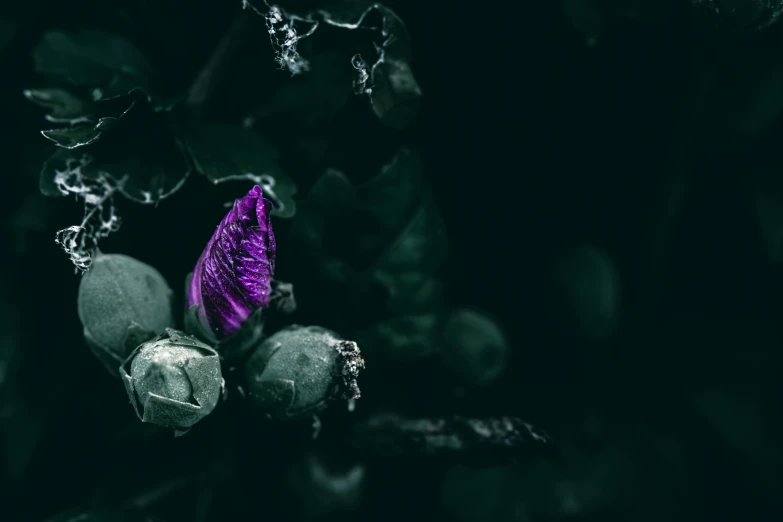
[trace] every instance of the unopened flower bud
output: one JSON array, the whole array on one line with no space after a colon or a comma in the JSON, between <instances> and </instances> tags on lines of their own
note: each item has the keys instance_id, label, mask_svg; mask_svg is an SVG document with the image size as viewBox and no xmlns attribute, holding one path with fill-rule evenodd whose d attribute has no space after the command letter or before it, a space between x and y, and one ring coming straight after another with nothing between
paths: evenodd
<instances>
[{"instance_id":1,"label":"unopened flower bud","mask_svg":"<svg viewBox=\"0 0 783 522\"><path fill-rule=\"evenodd\" d=\"M195 308L198 320L207 332L219 340L236 332L257 310L268 307L272 296L271 286L275 263L275 241L271 220L272 202L262 197L262 189L256 185L247 195L236 200L232 208L218 226L197 262L189 283L187 301L188 307Z\"/></svg>"},{"instance_id":2,"label":"unopened flower bud","mask_svg":"<svg viewBox=\"0 0 783 522\"><path fill-rule=\"evenodd\" d=\"M365 365L355 342L342 340L336 333L317 326L306 327L293 325L274 334L257 347L247 362L245 370L247 392L255 404L273 419L291 419L311 415L326 406L336 398L357 399L360 395L356 379Z\"/></svg>"},{"instance_id":3,"label":"unopened flower bud","mask_svg":"<svg viewBox=\"0 0 783 522\"><path fill-rule=\"evenodd\" d=\"M467 309L461 309L453 312L445 324L440 343L440 354L447 368L465 384L479 386L491 383L502 373L506 366L508 351L507 343L504 336L495 322L483 315Z\"/></svg>"},{"instance_id":4,"label":"unopened flower bud","mask_svg":"<svg viewBox=\"0 0 783 522\"><path fill-rule=\"evenodd\" d=\"M174 323L172 312L172 292L162 275L154 268L133 258L118 254L97 254L90 269L82 278L79 287L77 306L78 314L83 326L85 340L99 360L115 375L119 366L136 346L160 334Z\"/></svg>"},{"instance_id":5,"label":"unopened flower bud","mask_svg":"<svg viewBox=\"0 0 783 522\"><path fill-rule=\"evenodd\" d=\"M132 405L142 421L184 432L213 411L220 397L224 383L221 373L219 356L212 348L193 337L172 329L167 329L165 333L153 340L139 346L122 365L120 371Z\"/></svg>"}]
</instances>

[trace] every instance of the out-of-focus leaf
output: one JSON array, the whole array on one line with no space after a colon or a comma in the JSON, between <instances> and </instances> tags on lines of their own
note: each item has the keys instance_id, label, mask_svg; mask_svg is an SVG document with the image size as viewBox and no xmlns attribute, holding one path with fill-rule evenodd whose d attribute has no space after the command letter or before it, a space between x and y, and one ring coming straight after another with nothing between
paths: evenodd
<instances>
[{"instance_id":1,"label":"out-of-focus leaf","mask_svg":"<svg viewBox=\"0 0 783 522\"><path fill-rule=\"evenodd\" d=\"M778 411L779 403L771 407L759 401L756 396L741 389L732 390L730 385L726 391L714 389L697 392L691 399L695 414L701 416L725 446L728 455L736 455L734 462L737 470L744 476L743 482L760 492L760 497L771 499L779 506L781 505L776 493L783 485L779 471L783 461L783 454L779 446L781 424L775 420L775 412Z\"/></svg>"},{"instance_id":2,"label":"out-of-focus leaf","mask_svg":"<svg viewBox=\"0 0 783 522\"><path fill-rule=\"evenodd\" d=\"M1 58L5 47L12 41L16 33L16 25L18 22L4 18L0 18L0 56Z\"/></svg>"},{"instance_id":3,"label":"out-of-focus leaf","mask_svg":"<svg viewBox=\"0 0 783 522\"><path fill-rule=\"evenodd\" d=\"M48 519L44 522L162 522L160 519L152 517L141 511L135 510L131 510L123 511L114 507L113 509L103 509L83 510L75 509L66 511Z\"/></svg>"},{"instance_id":4,"label":"out-of-focus leaf","mask_svg":"<svg viewBox=\"0 0 783 522\"><path fill-rule=\"evenodd\" d=\"M82 99L74 95L65 89L52 88L50 89L29 89L24 91L24 94L27 99L40 106L49 109L50 113L46 115L46 119L52 122L63 123L72 121L83 116L88 113L88 104Z\"/></svg>"},{"instance_id":5,"label":"out-of-focus leaf","mask_svg":"<svg viewBox=\"0 0 783 522\"><path fill-rule=\"evenodd\" d=\"M359 197L382 226L385 233L395 233L410 219L415 210L416 204L424 188L423 183L423 169L419 157L408 149L402 149L390 162L383 166L380 173L357 188Z\"/></svg>"},{"instance_id":6,"label":"out-of-focus leaf","mask_svg":"<svg viewBox=\"0 0 783 522\"><path fill-rule=\"evenodd\" d=\"M354 511L358 506L365 488L365 469L363 465L350 462L341 462L346 456L321 455L310 451L298 458L289 469L285 477L285 495L295 520L320 520L329 515ZM340 460L339 465L335 465L334 460Z\"/></svg>"},{"instance_id":7,"label":"out-of-focus leaf","mask_svg":"<svg viewBox=\"0 0 783 522\"><path fill-rule=\"evenodd\" d=\"M783 58L773 50L749 48L738 52L734 60L727 66L722 90L724 102L729 110L727 115L729 119L725 124L731 140L753 142L780 122L783 115L783 99L780 95L783 90Z\"/></svg>"},{"instance_id":8,"label":"out-of-focus leaf","mask_svg":"<svg viewBox=\"0 0 783 522\"><path fill-rule=\"evenodd\" d=\"M508 348L505 337L496 324L489 317L467 309L453 311L443 327L439 341L439 352L447 368L464 383L476 386L486 385L493 381L505 370L508 353Z\"/></svg>"},{"instance_id":9,"label":"out-of-focus leaf","mask_svg":"<svg viewBox=\"0 0 783 522\"><path fill-rule=\"evenodd\" d=\"M416 213L398 237L376 261L368 273L373 281L383 287L389 299L388 308L393 311L400 312L407 310L411 298L417 295L427 276L433 275L446 259L447 243L444 226L440 215L430 201L424 201Z\"/></svg>"},{"instance_id":10,"label":"out-of-focus leaf","mask_svg":"<svg viewBox=\"0 0 783 522\"><path fill-rule=\"evenodd\" d=\"M583 35L587 44L592 46L598 43L604 31L614 26L626 25L630 22L650 24L666 22L670 21L673 14L672 3L658 0L563 0L563 9L566 17L575 30Z\"/></svg>"},{"instance_id":11,"label":"out-of-focus leaf","mask_svg":"<svg viewBox=\"0 0 783 522\"><path fill-rule=\"evenodd\" d=\"M253 132L236 126L212 124L196 126L185 133L182 138L195 169L215 184L227 181L246 180L259 184L263 188L265 193L275 204L273 215L288 218L296 214L296 203L293 197L297 190L295 183L277 165L278 151L260 136Z\"/></svg>"},{"instance_id":12,"label":"out-of-focus leaf","mask_svg":"<svg viewBox=\"0 0 783 522\"><path fill-rule=\"evenodd\" d=\"M605 340L613 334L617 326L620 294L619 276L611 258L597 247L590 245L579 245L562 251L554 262L553 279L555 288L552 296L555 306L553 313L559 317L567 317L572 330L578 333L588 340L595 341Z\"/></svg>"},{"instance_id":13,"label":"out-of-focus leaf","mask_svg":"<svg viewBox=\"0 0 783 522\"><path fill-rule=\"evenodd\" d=\"M783 13L783 1L779 0L691 0L692 9L696 18L702 25L704 29L718 29L722 31L736 31L745 32L765 30L775 23Z\"/></svg>"},{"instance_id":14,"label":"out-of-focus leaf","mask_svg":"<svg viewBox=\"0 0 783 522\"><path fill-rule=\"evenodd\" d=\"M355 187L340 171L328 170L316 181L292 226L290 243L284 251L293 259L285 264L298 273L290 275L306 289L301 306L323 307L339 316L335 328L357 339L368 353L377 354L386 360L403 359L433 352L434 327L441 312L443 292L436 274L446 259L447 243L443 224L424 178L420 162L412 151L402 148L378 175L361 185Z\"/></svg>"},{"instance_id":15,"label":"out-of-focus leaf","mask_svg":"<svg viewBox=\"0 0 783 522\"><path fill-rule=\"evenodd\" d=\"M393 11L377 3L375 7L383 17L381 33L383 37L378 60L371 66L369 76L370 85L367 91L374 113L384 124L396 129L402 129L408 126L418 113L422 92L412 72L410 44L407 31L401 19Z\"/></svg>"},{"instance_id":16,"label":"out-of-focus leaf","mask_svg":"<svg viewBox=\"0 0 783 522\"><path fill-rule=\"evenodd\" d=\"M282 87L272 96L263 100L260 106L255 112L258 119L270 121L277 127L291 125L298 131L304 126L312 126L327 123L341 107L350 100L352 93L352 82L355 72L349 61L339 53L327 52L315 56L310 59L310 69L307 74L297 75L285 81Z\"/></svg>"},{"instance_id":17,"label":"out-of-focus leaf","mask_svg":"<svg viewBox=\"0 0 783 522\"><path fill-rule=\"evenodd\" d=\"M763 173L764 182L754 187L750 194L750 201L758 222L761 238L766 248L769 261L777 266L783 259L783 183L776 183L774 173Z\"/></svg>"},{"instance_id":18,"label":"out-of-focus leaf","mask_svg":"<svg viewBox=\"0 0 783 522\"><path fill-rule=\"evenodd\" d=\"M521 517L514 516L518 508L512 498L514 488L510 485L519 482L519 471L511 466L500 466L476 470L462 466L457 466L448 471L441 486L440 499L442 508L459 522L477 522L485 520L493 520L501 522L524 521L530 520L524 513L520 513Z\"/></svg>"},{"instance_id":19,"label":"out-of-focus leaf","mask_svg":"<svg viewBox=\"0 0 783 522\"><path fill-rule=\"evenodd\" d=\"M401 316L377 323L371 327L354 334L356 341L374 360L378 360L383 363L406 362L430 355L434 352L436 330L438 319L435 314Z\"/></svg>"},{"instance_id":20,"label":"out-of-focus leaf","mask_svg":"<svg viewBox=\"0 0 783 522\"><path fill-rule=\"evenodd\" d=\"M124 94L135 88L142 88L151 93L152 83L152 67L132 43L118 36L96 31L84 31L77 33L69 33L58 31L53 31L45 34L33 52L37 72L59 79L73 85L93 88L92 97L96 100Z\"/></svg>"}]
</instances>

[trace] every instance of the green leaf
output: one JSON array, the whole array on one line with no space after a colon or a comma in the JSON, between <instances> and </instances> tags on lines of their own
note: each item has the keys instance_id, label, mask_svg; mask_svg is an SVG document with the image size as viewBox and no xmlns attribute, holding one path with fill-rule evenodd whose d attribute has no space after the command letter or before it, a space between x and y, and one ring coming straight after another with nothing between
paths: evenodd
<instances>
[{"instance_id":1,"label":"green leaf","mask_svg":"<svg viewBox=\"0 0 783 522\"><path fill-rule=\"evenodd\" d=\"M329 169L316 181L292 224L289 244L285 250L287 269L294 272L289 277L298 281L306 291L298 294L300 308L318 310L323 321L351 337L387 362L405 360L432 352L435 319L440 317L443 305L443 285L438 279L438 272L446 258L448 245L442 220L433 200L416 153L402 148L377 176L358 186L354 187L343 173Z\"/></svg>"},{"instance_id":2,"label":"green leaf","mask_svg":"<svg viewBox=\"0 0 783 522\"><path fill-rule=\"evenodd\" d=\"M310 61L310 68L307 74L296 75L286 81L272 96L263 99L255 114L259 119L272 121L276 127L289 125L300 134L302 126L314 126L328 122L352 97L352 83L355 71L347 57L339 53L331 52L316 55Z\"/></svg>"},{"instance_id":3,"label":"green leaf","mask_svg":"<svg viewBox=\"0 0 783 522\"><path fill-rule=\"evenodd\" d=\"M42 135L53 142L60 147L68 149L72 149L91 144L98 140L103 132L113 127L119 121L115 118L101 118L93 125L81 125L74 127L47 130L41 131Z\"/></svg>"},{"instance_id":4,"label":"green leaf","mask_svg":"<svg viewBox=\"0 0 783 522\"><path fill-rule=\"evenodd\" d=\"M418 155L404 147L395 155L393 159L382 168L380 173L373 178L358 187L357 191L365 206L383 227L384 232L395 233L411 218L424 188L422 179L423 169Z\"/></svg>"},{"instance_id":5,"label":"green leaf","mask_svg":"<svg viewBox=\"0 0 783 522\"><path fill-rule=\"evenodd\" d=\"M129 93L109 99L90 104L89 114L96 117L94 122L89 118L78 119L83 122L67 127L42 131L42 135L59 146L68 149L73 149L89 145L95 142L107 131L117 126L120 120L135 108L140 108L149 104L149 98L142 89L134 89ZM34 91L40 94L41 91Z\"/></svg>"},{"instance_id":6,"label":"green leaf","mask_svg":"<svg viewBox=\"0 0 783 522\"><path fill-rule=\"evenodd\" d=\"M72 85L94 88L93 99L103 99L127 93L135 88L141 88L151 92L152 82L152 67L133 44L121 37L96 31L84 31L77 33L69 33L58 31L53 31L45 34L33 52L37 72L62 80Z\"/></svg>"},{"instance_id":7,"label":"green leaf","mask_svg":"<svg viewBox=\"0 0 783 522\"><path fill-rule=\"evenodd\" d=\"M379 58L371 68L369 78L371 87L367 91L373 111L384 124L395 129L402 129L408 126L418 113L422 92L413 74L410 62L411 53L408 33L402 21L393 11L379 4L377 8L383 16L382 29L383 41Z\"/></svg>"},{"instance_id":8,"label":"green leaf","mask_svg":"<svg viewBox=\"0 0 783 522\"><path fill-rule=\"evenodd\" d=\"M440 214L430 201L424 201L414 216L395 241L389 244L385 252L376 259L368 274L378 285L384 289L389 301L387 305L390 309L401 311L409 309L411 300L415 298L428 277L434 275L447 257L447 239Z\"/></svg>"},{"instance_id":9,"label":"green leaf","mask_svg":"<svg viewBox=\"0 0 783 522\"><path fill-rule=\"evenodd\" d=\"M368 353L368 357L390 363L405 362L430 355L434 352L437 316L433 314L423 314L421 315L406 315L379 322L371 327L356 333L354 337L361 348Z\"/></svg>"},{"instance_id":10,"label":"green leaf","mask_svg":"<svg viewBox=\"0 0 783 522\"><path fill-rule=\"evenodd\" d=\"M119 190L127 198L140 203L154 204L175 192L183 185L189 173L189 168L180 146L169 127L168 113L156 112L152 106L139 105L137 110L127 111L110 132L102 132L99 137L86 146L56 154L44 164L39 185L45 195L62 195L54 180L59 175L77 175L73 168L79 168L78 174L87 180L99 178L99 173L105 175L122 184Z\"/></svg>"},{"instance_id":11,"label":"green leaf","mask_svg":"<svg viewBox=\"0 0 783 522\"><path fill-rule=\"evenodd\" d=\"M296 212L296 203L293 197L297 190L295 183L277 165L278 153L276 149L259 135L240 127L228 125L211 124L197 126L187 131L182 137L185 148L196 170L216 184L228 181L244 180L254 182L262 187L266 196L270 198L276 206L273 215L285 218L292 217Z\"/></svg>"},{"instance_id":12,"label":"green leaf","mask_svg":"<svg viewBox=\"0 0 783 522\"><path fill-rule=\"evenodd\" d=\"M357 92L368 96L372 110L383 124L395 129L402 129L409 125L418 113L422 92L412 72L410 39L404 24L397 14L384 5L370 0L337 0L308 3L303 5L292 2L283 2L279 5L283 19L316 22L351 30L359 29L375 31L375 58L369 64L361 54L356 54L351 61L357 75L354 81ZM288 24L279 23L271 32L274 45L280 46L277 32L284 31ZM285 47L280 53L296 53L289 47ZM297 63L309 60L291 60ZM261 4L260 0L249 4ZM262 12L256 7L256 12Z\"/></svg>"}]
</instances>

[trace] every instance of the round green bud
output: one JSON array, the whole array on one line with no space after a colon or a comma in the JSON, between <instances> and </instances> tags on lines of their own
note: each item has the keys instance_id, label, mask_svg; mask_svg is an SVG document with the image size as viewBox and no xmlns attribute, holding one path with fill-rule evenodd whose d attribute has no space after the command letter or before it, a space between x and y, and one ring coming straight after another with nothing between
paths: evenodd
<instances>
[{"instance_id":1,"label":"round green bud","mask_svg":"<svg viewBox=\"0 0 783 522\"><path fill-rule=\"evenodd\" d=\"M89 271L82 277L79 288L77 304L78 314L83 326L86 342L111 373L116 374L119 366L136 346L160 334L168 327L173 326L172 301L173 293L163 277L156 269L131 257L118 254L97 254Z\"/></svg>"},{"instance_id":2,"label":"round green bud","mask_svg":"<svg viewBox=\"0 0 783 522\"><path fill-rule=\"evenodd\" d=\"M612 336L617 326L620 295L620 282L618 273L611 258L597 247L590 245L582 245L569 248L561 252L555 263L554 272L553 312L557 318L557 322L566 325L566 329L578 334L588 341L600 342Z\"/></svg>"},{"instance_id":3,"label":"round green bud","mask_svg":"<svg viewBox=\"0 0 783 522\"><path fill-rule=\"evenodd\" d=\"M214 410L224 386L219 357L216 351L196 338L172 329L166 329L165 333L139 346L119 368L132 405L141 421L185 431Z\"/></svg>"},{"instance_id":4,"label":"round green bud","mask_svg":"<svg viewBox=\"0 0 783 522\"><path fill-rule=\"evenodd\" d=\"M494 321L479 313L465 309L454 311L444 325L440 343L440 353L446 367L466 385L479 386L491 383L502 373L506 366L508 347L504 336Z\"/></svg>"},{"instance_id":5,"label":"round green bud","mask_svg":"<svg viewBox=\"0 0 783 522\"><path fill-rule=\"evenodd\" d=\"M326 407L331 400L338 398L357 399L360 395L356 379L365 365L355 342L342 340L336 333L317 326L304 327L293 325L278 332L267 339L256 349L248 360L245 369L247 394L260 409L273 419L292 419L310 415Z\"/></svg>"}]
</instances>

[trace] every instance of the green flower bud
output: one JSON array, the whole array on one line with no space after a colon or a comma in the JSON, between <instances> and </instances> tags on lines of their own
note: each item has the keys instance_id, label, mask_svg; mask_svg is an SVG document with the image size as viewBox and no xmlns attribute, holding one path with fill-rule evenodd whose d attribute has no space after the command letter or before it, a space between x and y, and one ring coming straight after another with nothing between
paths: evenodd
<instances>
[{"instance_id":1,"label":"green flower bud","mask_svg":"<svg viewBox=\"0 0 783 522\"><path fill-rule=\"evenodd\" d=\"M579 245L562 250L556 260L554 270L554 286L551 298L558 324L563 325L565 330L577 333L587 341L596 342L604 341L612 336L617 327L620 302L620 281L618 272L611 258L597 247L590 245Z\"/></svg>"},{"instance_id":2,"label":"green flower bud","mask_svg":"<svg viewBox=\"0 0 783 522\"><path fill-rule=\"evenodd\" d=\"M355 342L342 340L336 333L317 326L304 327L293 325L278 332L267 339L253 352L245 367L247 393L256 405L270 417L277 420L299 418L312 414L326 407L331 400L341 397L345 399L358 399L360 394L356 379L365 365Z\"/></svg>"},{"instance_id":3,"label":"green flower bud","mask_svg":"<svg viewBox=\"0 0 783 522\"><path fill-rule=\"evenodd\" d=\"M78 314L83 326L85 340L98 359L115 375L119 366L136 346L160 334L168 327L173 326L172 303L173 293L160 273L152 267L128 256L117 254L97 254L90 269L81 279L77 302Z\"/></svg>"},{"instance_id":4,"label":"green flower bud","mask_svg":"<svg viewBox=\"0 0 783 522\"><path fill-rule=\"evenodd\" d=\"M446 367L457 377L466 384L476 386L489 384L499 376L506 367L508 349L504 335L492 320L481 314L465 309L454 311L445 323L440 344L440 353Z\"/></svg>"},{"instance_id":5,"label":"green flower bud","mask_svg":"<svg viewBox=\"0 0 783 522\"><path fill-rule=\"evenodd\" d=\"M217 404L224 386L219 357L216 351L196 338L175 330L167 328L165 333L135 349L119 369L130 400L139 418L143 421L184 432L212 412Z\"/></svg>"}]
</instances>

